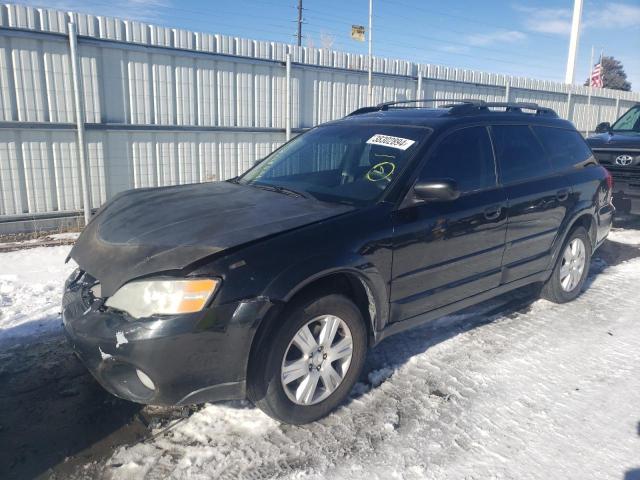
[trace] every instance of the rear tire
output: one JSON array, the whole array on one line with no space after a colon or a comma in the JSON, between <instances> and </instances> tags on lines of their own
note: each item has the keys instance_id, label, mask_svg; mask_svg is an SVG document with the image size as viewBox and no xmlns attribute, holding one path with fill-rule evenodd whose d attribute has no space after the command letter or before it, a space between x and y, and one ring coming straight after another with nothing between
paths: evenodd
<instances>
[{"instance_id":1,"label":"rear tire","mask_svg":"<svg viewBox=\"0 0 640 480\"><path fill-rule=\"evenodd\" d=\"M292 305L285 313L282 322L266 341L260 342L249 371L247 390L249 400L271 417L285 423L302 424L312 422L329 414L348 396L360 373L365 361L367 346L367 332L361 313L354 303L342 295L331 294L324 296L307 299Z\"/></svg>"},{"instance_id":2,"label":"rear tire","mask_svg":"<svg viewBox=\"0 0 640 480\"><path fill-rule=\"evenodd\" d=\"M591 243L586 230L582 227L576 227L569 235L565 241L550 278L546 282L541 293L542 297L554 303L565 303L574 300L581 292L588 275L591 258Z\"/></svg>"}]
</instances>

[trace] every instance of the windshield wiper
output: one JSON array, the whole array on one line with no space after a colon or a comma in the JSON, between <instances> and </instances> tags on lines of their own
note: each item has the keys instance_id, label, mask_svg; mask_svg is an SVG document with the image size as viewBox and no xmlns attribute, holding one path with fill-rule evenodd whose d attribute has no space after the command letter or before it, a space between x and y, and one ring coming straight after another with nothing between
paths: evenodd
<instances>
[{"instance_id":1,"label":"windshield wiper","mask_svg":"<svg viewBox=\"0 0 640 480\"><path fill-rule=\"evenodd\" d=\"M300 198L308 198L307 195L295 190L285 187L277 185L255 184L249 184L255 187L270 191L287 195Z\"/></svg>"},{"instance_id":2,"label":"windshield wiper","mask_svg":"<svg viewBox=\"0 0 640 480\"><path fill-rule=\"evenodd\" d=\"M291 189L287 187L279 186L274 186L274 188L276 188L279 193L283 193L292 196L300 197L304 198L308 198L308 196L301 192L296 190Z\"/></svg>"}]
</instances>

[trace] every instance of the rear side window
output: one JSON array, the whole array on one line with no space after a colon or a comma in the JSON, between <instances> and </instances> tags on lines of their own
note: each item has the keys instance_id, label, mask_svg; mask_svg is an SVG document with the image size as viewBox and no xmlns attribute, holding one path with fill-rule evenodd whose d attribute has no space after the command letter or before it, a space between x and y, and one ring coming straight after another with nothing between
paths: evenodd
<instances>
[{"instance_id":1,"label":"rear side window","mask_svg":"<svg viewBox=\"0 0 640 480\"><path fill-rule=\"evenodd\" d=\"M575 131L557 128L537 126L533 128L536 134L549 154L551 163L555 170L564 170L576 166L583 165L592 160L592 153L588 146L580 134Z\"/></svg>"},{"instance_id":2,"label":"rear side window","mask_svg":"<svg viewBox=\"0 0 640 480\"><path fill-rule=\"evenodd\" d=\"M491 127L496 155L500 169L502 184L508 184L544 176L552 172L552 168L548 158L542 147L528 126L514 125L497 125Z\"/></svg>"},{"instance_id":3,"label":"rear side window","mask_svg":"<svg viewBox=\"0 0 640 480\"><path fill-rule=\"evenodd\" d=\"M496 185L495 165L489 136L486 127L469 127L451 133L441 141L432 153L425 167L420 176L421 180L450 178L456 181L461 192L465 193L489 188Z\"/></svg>"}]
</instances>

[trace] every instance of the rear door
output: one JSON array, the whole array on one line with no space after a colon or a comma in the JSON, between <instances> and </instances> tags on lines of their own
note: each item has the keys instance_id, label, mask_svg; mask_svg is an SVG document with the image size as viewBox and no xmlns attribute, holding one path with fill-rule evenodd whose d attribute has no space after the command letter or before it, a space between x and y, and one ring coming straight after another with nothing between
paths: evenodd
<instances>
[{"instance_id":1,"label":"rear door","mask_svg":"<svg viewBox=\"0 0 640 480\"><path fill-rule=\"evenodd\" d=\"M597 236L593 240L599 242L604 239L609 232L613 210L610 204L610 195L603 169L599 166L586 142L580 133L573 129L545 126L534 126L533 130L545 148L555 169L563 173L572 189L572 202L568 207L575 211L595 208L596 229L593 233Z\"/></svg>"},{"instance_id":2,"label":"rear door","mask_svg":"<svg viewBox=\"0 0 640 480\"><path fill-rule=\"evenodd\" d=\"M504 268L502 283L507 283L542 271L548 268L551 257L551 249L558 230L563 222L573 200L569 182L562 173L554 169L548 156L529 125L492 125L491 130L494 147L499 169L500 181L505 188L508 204L508 222L503 263Z\"/></svg>"},{"instance_id":3,"label":"rear door","mask_svg":"<svg viewBox=\"0 0 640 480\"><path fill-rule=\"evenodd\" d=\"M391 321L403 320L452 303L498 286L506 231L506 199L503 189L498 186L495 162L487 127L477 126L457 130L444 137L431 151L417 181L425 181L449 178L456 181L461 192L459 199L446 202L427 202L413 205L395 212L394 221L394 249L391 294Z\"/></svg>"}]
</instances>

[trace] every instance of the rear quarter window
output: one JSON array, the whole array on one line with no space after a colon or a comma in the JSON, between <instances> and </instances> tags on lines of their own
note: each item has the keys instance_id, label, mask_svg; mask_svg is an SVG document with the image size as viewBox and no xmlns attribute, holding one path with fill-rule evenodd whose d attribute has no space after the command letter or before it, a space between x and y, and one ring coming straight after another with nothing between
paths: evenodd
<instances>
[{"instance_id":1,"label":"rear quarter window","mask_svg":"<svg viewBox=\"0 0 640 480\"><path fill-rule=\"evenodd\" d=\"M582 136L576 131L559 128L539 126L535 126L533 129L549 155L553 168L559 171L568 169L574 167L584 166L591 163L595 163L592 153Z\"/></svg>"}]
</instances>

